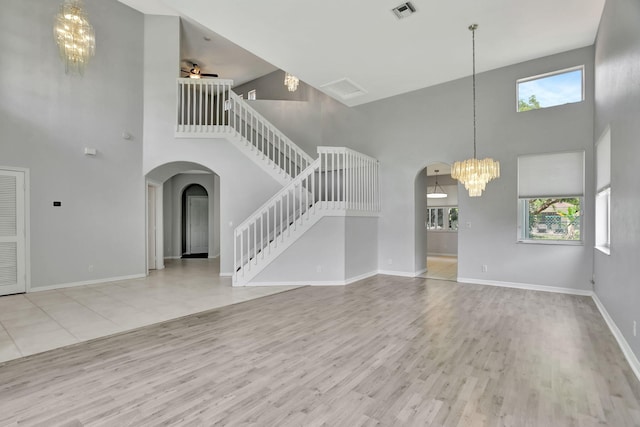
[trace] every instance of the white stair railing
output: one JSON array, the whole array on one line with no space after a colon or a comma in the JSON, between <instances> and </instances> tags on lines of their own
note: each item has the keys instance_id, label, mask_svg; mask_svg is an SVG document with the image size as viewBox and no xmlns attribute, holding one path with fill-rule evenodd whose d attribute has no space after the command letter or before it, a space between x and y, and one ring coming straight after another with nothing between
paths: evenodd
<instances>
[{"instance_id":1,"label":"white stair railing","mask_svg":"<svg viewBox=\"0 0 640 427\"><path fill-rule=\"evenodd\" d=\"M345 215L349 213L376 215L380 210L378 174L380 165L376 159L346 148L338 147L318 147L319 157L286 186L272 197L235 229L234 236L234 283L246 283L300 236L322 216Z\"/></svg>"},{"instance_id":2,"label":"white stair railing","mask_svg":"<svg viewBox=\"0 0 640 427\"><path fill-rule=\"evenodd\" d=\"M253 152L264 162L289 178L293 178L312 163L313 159L305 152L231 90L234 81L222 79L200 79L178 78L177 83L177 117L176 136L195 137L214 137L220 134L233 135L239 137L244 147Z\"/></svg>"}]
</instances>

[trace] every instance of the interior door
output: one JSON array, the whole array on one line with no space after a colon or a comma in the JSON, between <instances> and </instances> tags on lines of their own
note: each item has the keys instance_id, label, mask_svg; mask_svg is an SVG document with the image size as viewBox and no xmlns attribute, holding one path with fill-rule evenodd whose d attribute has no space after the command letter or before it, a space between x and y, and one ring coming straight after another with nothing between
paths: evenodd
<instances>
[{"instance_id":1,"label":"interior door","mask_svg":"<svg viewBox=\"0 0 640 427\"><path fill-rule=\"evenodd\" d=\"M147 246L148 256L148 269L156 269L156 188L149 184L147 188L148 200L147 220L148 228L147 232L148 240Z\"/></svg>"},{"instance_id":2,"label":"interior door","mask_svg":"<svg viewBox=\"0 0 640 427\"><path fill-rule=\"evenodd\" d=\"M187 233L188 252L191 254L197 254L208 253L208 197L204 196L188 196L187 205L188 214Z\"/></svg>"},{"instance_id":3,"label":"interior door","mask_svg":"<svg viewBox=\"0 0 640 427\"><path fill-rule=\"evenodd\" d=\"M25 199L24 172L0 169L0 295L20 293L26 292L25 211Z\"/></svg>"}]
</instances>

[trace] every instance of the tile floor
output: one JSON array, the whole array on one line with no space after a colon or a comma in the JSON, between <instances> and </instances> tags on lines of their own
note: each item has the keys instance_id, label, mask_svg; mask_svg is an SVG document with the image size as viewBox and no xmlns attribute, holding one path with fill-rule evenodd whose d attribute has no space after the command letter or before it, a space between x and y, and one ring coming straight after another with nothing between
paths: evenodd
<instances>
[{"instance_id":1,"label":"tile floor","mask_svg":"<svg viewBox=\"0 0 640 427\"><path fill-rule=\"evenodd\" d=\"M427 272L420 276L427 278L453 281L457 281L457 257L453 256L427 256Z\"/></svg>"},{"instance_id":2,"label":"tile floor","mask_svg":"<svg viewBox=\"0 0 640 427\"><path fill-rule=\"evenodd\" d=\"M109 335L147 325L296 288L295 286L259 287L232 288L230 278L219 278L218 260L202 259L167 260L165 270L154 271L146 278L0 297L0 362L95 338Z\"/></svg>"}]
</instances>

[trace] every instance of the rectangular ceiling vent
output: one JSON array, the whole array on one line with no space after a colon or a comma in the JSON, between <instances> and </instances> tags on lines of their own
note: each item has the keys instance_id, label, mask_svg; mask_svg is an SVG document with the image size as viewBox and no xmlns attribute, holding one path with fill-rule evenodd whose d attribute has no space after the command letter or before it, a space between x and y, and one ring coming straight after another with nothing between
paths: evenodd
<instances>
[{"instance_id":1,"label":"rectangular ceiling vent","mask_svg":"<svg viewBox=\"0 0 640 427\"><path fill-rule=\"evenodd\" d=\"M392 9L392 11L398 19L402 19L407 17L416 12L415 6L410 2L406 2Z\"/></svg>"},{"instance_id":2,"label":"rectangular ceiling vent","mask_svg":"<svg viewBox=\"0 0 640 427\"><path fill-rule=\"evenodd\" d=\"M345 100L349 99L366 94L368 92L348 78L343 78L333 82L325 84L320 88L335 95Z\"/></svg>"}]
</instances>

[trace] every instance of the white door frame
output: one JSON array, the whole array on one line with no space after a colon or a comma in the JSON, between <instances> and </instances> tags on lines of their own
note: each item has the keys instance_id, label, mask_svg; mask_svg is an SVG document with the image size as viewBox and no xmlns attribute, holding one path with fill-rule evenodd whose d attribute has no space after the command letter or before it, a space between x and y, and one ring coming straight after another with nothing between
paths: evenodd
<instances>
[{"instance_id":1,"label":"white door frame","mask_svg":"<svg viewBox=\"0 0 640 427\"><path fill-rule=\"evenodd\" d=\"M163 223L163 184L152 180L147 179L145 186L145 252L146 258L145 262L146 266L146 274L149 275L149 250L148 246L149 238L148 234L149 222L149 218L148 199L149 197L148 190L149 185L155 189L156 202L155 205L155 223L156 227L155 244L156 248L155 269L159 270L165 268L164 262Z\"/></svg>"},{"instance_id":2,"label":"white door frame","mask_svg":"<svg viewBox=\"0 0 640 427\"><path fill-rule=\"evenodd\" d=\"M23 173L24 179L23 183L24 189L23 188L24 201L24 214L23 218L24 224L24 249L23 253L25 282L25 292L27 293L31 292L31 278L30 245L30 171L28 168L24 168L8 166L0 166L0 170Z\"/></svg>"}]
</instances>

